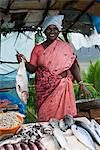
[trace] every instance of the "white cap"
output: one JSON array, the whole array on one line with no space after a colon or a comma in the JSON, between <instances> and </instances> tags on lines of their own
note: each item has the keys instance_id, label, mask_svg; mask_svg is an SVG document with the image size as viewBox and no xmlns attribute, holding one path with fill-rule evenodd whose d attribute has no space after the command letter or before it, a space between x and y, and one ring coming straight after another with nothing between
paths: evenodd
<instances>
[{"instance_id":1,"label":"white cap","mask_svg":"<svg viewBox=\"0 0 100 150\"><path fill-rule=\"evenodd\" d=\"M42 25L43 31L50 25L55 25L58 29L60 32L63 27L62 26L62 20L64 19L64 15L58 15L56 16L50 16L46 17Z\"/></svg>"}]
</instances>

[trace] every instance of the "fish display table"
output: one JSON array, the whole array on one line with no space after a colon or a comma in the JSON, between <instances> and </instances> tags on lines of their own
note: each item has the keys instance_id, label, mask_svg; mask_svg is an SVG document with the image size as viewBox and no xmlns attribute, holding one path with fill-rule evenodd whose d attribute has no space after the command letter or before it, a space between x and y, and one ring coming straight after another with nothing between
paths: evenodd
<instances>
[{"instance_id":1,"label":"fish display table","mask_svg":"<svg viewBox=\"0 0 100 150\"><path fill-rule=\"evenodd\" d=\"M99 143L100 136L96 143L92 140L91 136L84 132L84 129L82 129L78 126L77 125L75 121L82 121L86 123L88 126L90 123L90 121L85 117L82 117L78 118L74 118L74 122L73 124L71 119L68 123L68 125L71 125L69 129L68 127L65 131L64 128L62 120L58 121L57 119L53 119L48 122L43 122L31 123L23 124L21 129L19 129L15 135L9 139L4 140L0 141L0 150L6 150L6 148L13 150L34 150L34 149L38 150L42 149L40 150L100 150L100 144L96 144ZM66 117L66 119L69 119L71 117ZM99 126L98 129L100 127L98 123L97 125ZM100 135L100 132L98 132L99 133ZM94 135L95 137L95 134Z\"/></svg>"}]
</instances>

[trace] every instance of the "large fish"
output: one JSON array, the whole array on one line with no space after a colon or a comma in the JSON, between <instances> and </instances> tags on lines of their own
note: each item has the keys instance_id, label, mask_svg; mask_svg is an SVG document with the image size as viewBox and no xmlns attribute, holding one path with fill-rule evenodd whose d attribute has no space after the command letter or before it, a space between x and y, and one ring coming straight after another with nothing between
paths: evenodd
<instances>
[{"instance_id":1,"label":"large fish","mask_svg":"<svg viewBox=\"0 0 100 150\"><path fill-rule=\"evenodd\" d=\"M91 125L91 129L92 128L95 130L99 137L100 137L100 126L93 118L91 121L90 127Z\"/></svg>"},{"instance_id":2,"label":"large fish","mask_svg":"<svg viewBox=\"0 0 100 150\"><path fill-rule=\"evenodd\" d=\"M91 150L96 150L96 147L94 141L93 142L92 138L88 132L83 128L74 124L71 126L71 129L76 138L87 147Z\"/></svg>"},{"instance_id":3,"label":"large fish","mask_svg":"<svg viewBox=\"0 0 100 150\"><path fill-rule=\"evenodd\" d=\"M20 62L18 70L16 77L16 90L18 95L22 102L24 102L26 105L27 101L28 97L29 97L28 88L28 79L26 70L24 61L22 58L22 62Z\"/></svg>"},{"instance_id":4,"label":"large fish","mask_svg":"<svg viewBox=\"0 0 100 150\"><path fill-rule=\"evenodd\" d=\"M67 140L63 134L63 133L60 129L59 127L55 127L53 131L53 134L55 138L56 138L62 149L63 150L63 149L66 150L70 150L70 146Z\"/></svg>"},{"instance_id":5,"label":"large fish","mask_svg":"<svg viewBox=\"0 0 100 150\"><path fill-rule=\"evenodd\" d=\"M59 124L58 120L54 119L50 119L49 122L49 123L54 129L53 130L53 134L60 146L61 146L62 150L64 149L65 150L70 150L70 147L68 142L66 138L65 140L65 137L63 133L64 132L60 130Z\"/></svg>"},{"instance_id":6,"label":"large fish","mask_svg":"<svg viewBox=\"0 0 100 150\"><path fill-rule=\"evenodd\" d=\"M96 130L95 127L96 126L92 127L92 124L94 123L90 123L90 125L86 124L85 122L79 121L75 121L75 123L78 127L79 126L83 128L87 131L88 131L88 132L95 141L97 143L100 145L100 141L99 130L98 127ZM96 131L97 129L98 131ZM98 132L98 133L97 134L97 132Z\"/></svg>"},{"instance_id":7,"label":"large fish","mask_svg":"<svg viewBox=\"0 0 100 150\"><path fill-rule=\"evenodd\" d=\"M40 141L44 146L47 150L60 150L60 147L56 139L53 135L44 135L44 137L40 139Z\"/></svg>"}]
</instances>

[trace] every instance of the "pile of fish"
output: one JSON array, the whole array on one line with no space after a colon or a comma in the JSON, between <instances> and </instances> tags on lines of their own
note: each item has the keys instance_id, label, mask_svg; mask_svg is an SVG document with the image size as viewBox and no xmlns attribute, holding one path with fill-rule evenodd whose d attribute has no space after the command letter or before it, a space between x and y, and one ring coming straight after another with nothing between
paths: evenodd
<instances>
[{"instance_id":1,"label":"pile of fish","mask_svg":"<svg viewBox=\"0 0 100 150\"><path fill-rule=\"evenodd\" d=\"M93 118L90 122L87 118L82 120L77 118L73 118L72 116L68 115L66 115L63 119L59 120L55 119L50 119L49 122L33 123L28 124L24 124L21 129L18 130L16 134L12 137L11 138L0 141L0 150L42 150L73 150L71 147L69 142L66 137L73 135L84 145L85 145L88 150L96 150L96 146L95 143L97 143L100 147L100 126Z\"/></svg>"}]
</instances>

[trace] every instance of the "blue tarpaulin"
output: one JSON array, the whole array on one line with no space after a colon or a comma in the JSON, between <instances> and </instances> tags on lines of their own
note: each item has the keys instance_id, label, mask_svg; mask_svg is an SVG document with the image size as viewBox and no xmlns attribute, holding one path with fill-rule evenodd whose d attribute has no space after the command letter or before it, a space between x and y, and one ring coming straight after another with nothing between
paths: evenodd
<instances>
[{"instance_id":1,"label":"blue tarpaulin","mask_svg":"<svg viewBox=\"0 0 100 150\"><path fill-rule=\"evenodd\" d=\"M6 99L10 101L12 105L13 104L17 104L19 108L19 112L23 114L25 114L26 109L26 105L25 104L21 102L21 100L11 95L7 92L3 92L1 93L0 94L0 100Z\"/></svg>"},{"instance_id":2,"label":"blue tarpaulin","mask_svg":"<svg viewBox=\"0 0 100 150\"><path fill-rule=\"evenodd\" d=\"M93 25L96 27L98 33L100 33L100 16L92 16L92 21ZM100 3L100 0L96 0L96 2Z\"/></svg>"},{"instance_id":3,"label":"blue tarpaulin","mask_svg":"<svg viewBox=\"0 0 100 150\"><path fill-rule=\"evenodd\" d=\"M92 16L92 22L93 24L96 28L98 33L100 33L100 17L98 16Z\"/></svg>"}]
</instances>

